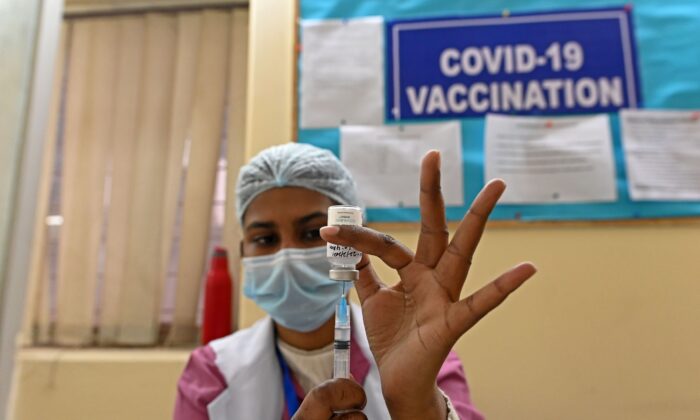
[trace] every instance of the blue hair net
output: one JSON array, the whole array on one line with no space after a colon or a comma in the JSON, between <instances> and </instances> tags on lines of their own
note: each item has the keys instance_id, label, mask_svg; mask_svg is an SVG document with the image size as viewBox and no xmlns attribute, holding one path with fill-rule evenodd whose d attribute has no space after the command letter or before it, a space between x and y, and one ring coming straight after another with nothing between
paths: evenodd
<instances>
[{"instance_id":1,"label":"blue hair net","mask_svg":"<svg viewBox=\"0 0 700 420\"><path fill-rule=\"evenodd\" d=\"M306 144L294 143L289 143L271 147L262 151L247 164L242 167L239 173L236 191L236 204L237 214L241 223L246 210L255 197L269 189L281 187L300 187L319 192L338 204L359 206L355 184L350 173L330 151Z\"/></svg>"}]
</instances>

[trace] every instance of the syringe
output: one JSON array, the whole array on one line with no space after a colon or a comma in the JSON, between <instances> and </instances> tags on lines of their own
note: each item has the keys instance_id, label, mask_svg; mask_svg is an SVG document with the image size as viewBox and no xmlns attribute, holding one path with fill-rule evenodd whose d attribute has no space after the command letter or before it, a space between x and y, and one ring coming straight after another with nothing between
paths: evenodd
<instances>
[{"instance_id":1,"label":"syringe","mask_svg":"<svg viewBox=\"0 0 700 420\"><path fill-rule=\"evenodd\" d=\"M334 344L334 367L333 378L350 378L350 340L351 334L350 313L346 295L346 282L341 280L341 285L342 289L341 296L336 306Z\"/></svg>"}]
</instances>

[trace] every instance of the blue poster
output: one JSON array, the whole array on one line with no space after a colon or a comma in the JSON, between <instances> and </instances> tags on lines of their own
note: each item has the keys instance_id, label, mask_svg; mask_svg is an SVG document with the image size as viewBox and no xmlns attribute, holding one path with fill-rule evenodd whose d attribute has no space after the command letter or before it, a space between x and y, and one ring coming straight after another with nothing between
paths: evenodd
<instances>
[{"instance_id":1,"label":"blue poster","mask_svg":"<svg viewBox=\"0 0 700 420\"><path fill-rule=\"evenodd\" d=\"M608 203L546 204L499 204L490 217L497 220L604 220L699 216L700 201L632 201L629 194L616 104L638 108L697 110L700 106L700 48L697 41L700 24L700 0L668 0L661 5L656 0L588 0L581 11L582 3L577 0L505 0L496 2L468 0L412 0L390 1L362 0L300 0L301 19L349 19L381 15L387 23L384 47L387 51L385 60L386 108L391 109L394 91L392 58L397 58L400 71L398 92L402 123L409 124L454 117L462 123L462 135L465 206L447 207L448 220L460 220L484 183L484 114L492 110L477 112L469 101L464 112L446 116L440 94L432 99L432 114L427 115L429 97L421 98L420 86L440 85L446 102L452 100L458 111L469 98L469 86L475 83L487 84L487 94L481 86L473 93L477 110L486 107L481 101L506 89L506 106L500 96L495 101L500 113L534 115L540 114L609 112L615 153L618 201ZM299 129L298 140L340 153L340 132L336 127L327 129ZM419 208L371 208L367 210L368 220L373 222L420 221ZM399 38L392 35L394 25L425 22L443 23L444 30L435 29L431 42L422 42L420 31L401 31ZM574 83L584 78L594 79L580 86L578 104L567 108L567 89L577 89L546 80L569 79ZM419 115L411 115L409 99L400 92L408 86L414 86L413 100ZM448 47L458 51L445 53L444 66L449 76L441 76L440 55ZM447 27L458 21L482 23L463 29ZM466 74L461 61L463 54L470 73L482 66L482 74ZM592 96L592 88L599 88L603 76L605 95ZM538 84L526 98L527 85L532 79ZM387 123L396 123L399 118L386 111ZM451 100L446 90L457 82L465 86L453 89ZM550 18L563 15L573 19L557 23ZM520 54L520 72L516 72L516 54ZM511 83L505 88L499 85L490 90L493 83ZM394 40L401 43L396 54ZM604 96L608 103L607 108L601 104ZM526 43L515 53L515 46ZM543 56L546 64L537 65ZM524 19L532 22L515 23ZM552 102L550 92L556 93Z\"/></svg>"},{"instance_id":2,"label":"blue poster","mask_svg":"<svg viewBox=\"0 0 700 420\"><path fill-rule=\"evenodd\" d=\"M480 117L487 113L536 114L609 113L624 108L637 108L641 103L635 45L630 8L622 8L521 14L467 18L409 19L388 21L387 27L386 59L387 67L387 121Z\"/></svg>"}]
</instances>

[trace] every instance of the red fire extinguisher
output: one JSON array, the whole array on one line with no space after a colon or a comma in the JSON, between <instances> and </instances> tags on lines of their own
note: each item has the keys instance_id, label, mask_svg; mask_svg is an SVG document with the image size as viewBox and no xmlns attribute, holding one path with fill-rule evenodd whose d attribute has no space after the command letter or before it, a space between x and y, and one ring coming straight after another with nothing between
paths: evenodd
<instances>
[{"instance_id":1,"label":"red fire extinguisher","mask_svg":"<svg viewBox=\"0 0 700 420\"><path fill-rule=\"evenodd\" d=\"M214 251L210 264L210 268L207 277L205 288L204 308L201 339L201 343L204 345L211 341L228 335L232 332L231 324L232 302L232 280L228 268L228 262L226 249L217 245Z\"/></svg>"}]
</instances>

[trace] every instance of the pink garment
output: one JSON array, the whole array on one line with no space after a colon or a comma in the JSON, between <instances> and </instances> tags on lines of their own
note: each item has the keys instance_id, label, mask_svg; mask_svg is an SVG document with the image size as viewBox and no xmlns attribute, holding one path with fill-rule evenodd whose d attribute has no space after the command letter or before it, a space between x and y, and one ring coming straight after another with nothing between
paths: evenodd
<instances>
[{"instance_id":1,"label":"pink garment","mask_svg":"<svg viewBox=\"0 0 700 420\"><path fill-rule=\"evenodd\" d=\"M204 346L196 349L191 356L178 383L178 389L173 420L209 420L207 406L222 392L226 389L227 384L215 362L216 354L210 346ZM468 386L461 362L455 352L451 351L440 370L437 379L437 384L450 399L461 420L483 420L483 417L472 405ZM370 360L360 351L352 351L350 369L352 374L359 383L363 384L370 368ZM303 392L295 379L295 386L298 396L303 399ZM289 416L285 407L282 419L288 420ZM355 349L360 348L356 344L353 336L351 346Z\"/></svg>"},{"instance_id":2,"label":"pink garment","mask_svg":"<svg viewBox=\"0 0 700 420\"><path fill-rule=\"evenodd\" d=\"M450 351L439 372L437 378L437 385L450 399L461 420L484 420L483 416L472 404L468 385L461 361L458 356L454 351Z\"/></svg>"},{"instance_id":3,"label":"pink garment","mask_svg":"<svg viewBox=\"0 0 700 420\"><path fill-rule=\"evenodd\" d=\"M178 382L178 390L173 419L178 420L209 420L207 407L228 385L215 363L216 354L212 348L207 345L198 348L192 353L184 370Z\"/></svg>"}]
</instances>

